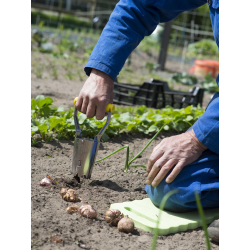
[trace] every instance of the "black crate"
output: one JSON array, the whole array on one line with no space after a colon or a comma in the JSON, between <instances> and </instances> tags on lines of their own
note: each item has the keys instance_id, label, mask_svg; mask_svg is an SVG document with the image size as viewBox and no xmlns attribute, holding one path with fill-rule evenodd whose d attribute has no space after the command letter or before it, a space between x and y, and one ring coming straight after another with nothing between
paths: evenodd
<instances>
[{"instance_id":1,"label":"black crate","mask_svg":"<svg viewBox=\"0 0 250 250\"><path fill-rule=\"evenodd\" d=\"M196 106L199 104L202 106L203 97L204 93L204 89L199 87L194 87L188 92L183 92L174 90L170 90L167 82L153 79L152 78L149 82L145 82L140 86L133 85L114 82L114 92L113 103L116 104L132 106L137 105L146 105L147 107L158 108L164 108L167 104L175 108L181 108L186 107L190 105Z\"/></svg>"}]
</instances>

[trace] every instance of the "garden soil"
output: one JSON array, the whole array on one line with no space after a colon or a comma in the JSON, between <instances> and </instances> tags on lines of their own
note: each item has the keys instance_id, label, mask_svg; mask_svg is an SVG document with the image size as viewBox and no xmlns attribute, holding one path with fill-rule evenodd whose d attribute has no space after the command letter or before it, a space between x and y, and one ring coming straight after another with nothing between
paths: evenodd
<instances>
[{"instance_id":1,"label":"garden soil","mask_svg":"<svg viewBox=\"0 0 250 250\"><path fill-rule=\"evenodd\" d=\"M65 249L69 250L80 249L80 244L85 245L85 249L112 250L130 249L137 250L150 250L153 234L136 228L132 234L120 233L116 227L111 227L104 219L105 213L113 203L144 199L148 197L144 190L146 177L143 168L130 168L128 173L124 173L126 151L124 150L99 163L95 164L91 179L76 180L71 173L71 166L73 151L73 141L61 141L55 140L49 143L41 143L31 149L31 158L32 162L31 169L31 245L32 249L47 250ZM32 77L31 98L41 94L52 97L55 106L72 107L73 100L78 94L83 82L76 81L43 79ZM206 249L204 234L202 228L197 229L166 236L159 236L157 242L157 250L174 250L197 250ZM130 152L134 147L136 154L146 145L150 138L146 135L134 134L124 134L108 141L101 143L97 157L99 159L125 145L130 145ZM63 200L59 191L64 187L74 188L82 199L88 204L92 204L97 211L97 218L93 220L85 218L78 214L68 215L65 208L73 204ZM174 135L172 132L159 135L134 163L146 165L153 148L165 137ZM47 174L56 180L57 184L49 187L42 187L38 184ZM219 249L218 245L212 243L212 249Z\"/></svg>"},{"instance_id":2,"label":"garden soil","mask_svg":"<svg viewBox=\"0 0 250 250\"><path fill-rule=\"evenodd\" d=\"M148 197L144 190L146 177L145 172L142 168L130 168L128 173L124 173L125 158L126 150L121 151L107 159L101 162L95 164L91 179L75 179L71 173L71 166L73 151L73 141L55 141L48 143L42 143L36 147L32 147L31 154L32 161L31 172L31 202L32 206L31 223L31 229L32 249L43 249L49 250L64 249L71 250L80 248L78 243L84 244L87 249L109 250L132 249L139 250L150 249L153 234L136 228L132 234L120 233L116 227L111 227L104 219L105 213L109 208L111 203L118 203L127 201L138 200ZM172 249L179 250L189 249L196 250L206 249L204 234L201 228L166 236L158 236L157 249L168 250ZM75 189L81 198L88 204L92 204L97 211L97 218L93 220L85 218L77 214L70 215L66 213L66 208L73 204L62 199L60 192L62 187L67 187ZM114 138L107 142L101 143L98 154L97 160L103 157L124 145L129 144L131 151L135 147L135 153L140 151L150 138L144 135L124 135ZM169 133L165 134L161 134L144 152L134 163L146 165L153 148L165 137L173 135ZM48 174L58 183L48 187L43 187L39 186L39 182ZM212 244L212 249L218 249L218 245ZM78 202L77 205L82 204Z\"/></svg>"}]
</instances>

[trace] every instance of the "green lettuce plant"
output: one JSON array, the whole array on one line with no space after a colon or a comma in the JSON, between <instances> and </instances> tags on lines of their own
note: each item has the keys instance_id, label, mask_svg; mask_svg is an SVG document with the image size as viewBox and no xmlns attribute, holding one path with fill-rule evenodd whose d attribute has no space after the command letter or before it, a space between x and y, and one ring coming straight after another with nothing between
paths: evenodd
<instances>
[{"instance_id":1,"label":"green lettuce plant","mask_svg":"<svg viewBox=\"0 0 250 250\"><path fill-rule=\"evenodd\" d=\"M197 120L205 111L199 107L194 107L190 106L182 109L175 109L171 106L167 106L162 109L156 109L148 108L145 106L140 106L138 107L117 107L113 115L112 116L110 124L102 137L102 141L106 141L111 137L117 136L121 133L137 133L150 134L157 133L161 128L165 131L169 131L184 132L197 121ZM59 139L74 139L75 133L74 119L73 117L74 109L73 107L67 110L62 107L53 107L53 100L49 97L44 97L42 94L31 100L31 137L35 139L39 137L46 141L55 137ZM78 116L80 127L85 138L92 138L99 132L106 122L106 116L103 120L98 120L95 118L87 118L85 114L78 112Z\"/></svg>"}]
</instances>

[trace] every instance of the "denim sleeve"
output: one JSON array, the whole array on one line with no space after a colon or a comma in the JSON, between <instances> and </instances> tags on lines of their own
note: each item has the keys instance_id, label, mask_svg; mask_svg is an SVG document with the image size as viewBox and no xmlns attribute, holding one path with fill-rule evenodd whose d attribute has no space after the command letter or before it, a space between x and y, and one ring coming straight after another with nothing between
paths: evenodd
<instances>
[{"instance_id":1,"label":"denim sleeve","mask_svg":"<svg viewBox=\"0 0 250 250\"><path fill-rule=\"evenodd\" d=\"M219 92L217 92L213 97L209 104L208 105L205 112L196 122L192 127L195 134L198 139L201 143L207 147L212 151L218 154L219 154Z\"/></svg>"},{"instance_id":2,"label":"denim sleeve","mask_svg":"<svg viewBox=\"0 0 250 250\"><path fill-rule=\"evenodd\" d=\"M112 13L109 20L102 33L99 40L94 49L84 69L87 75L90 75L92 67L106 73L114 79L118 75L130 53L134 50L145 36L149 36L160 22L167 22L173 19L183 12L185 11L192 10L206 3L206 0L120 0Z\"/></svg>"}]
</instances>

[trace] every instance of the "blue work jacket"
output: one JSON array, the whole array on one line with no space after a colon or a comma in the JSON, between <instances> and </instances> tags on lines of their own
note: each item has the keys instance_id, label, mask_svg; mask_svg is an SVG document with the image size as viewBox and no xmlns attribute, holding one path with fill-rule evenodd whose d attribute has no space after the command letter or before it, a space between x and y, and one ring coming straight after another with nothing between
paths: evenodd
<instances>
[{"instance_id":1,"label":"blue work jacket","mask_svg":"<svg viewBox=\"0 0 250 250\"><path fill-rule=\"evenodd\" d=\"M175 18L184 11L189 11L197 8L207 3L209 7L213 31L215 40L219 49L219 0L134 0L120 0L117 4L94 49L85 68L86 75L90 75L92 67L106 73L114 79L118 75L130 53L134 50L145 36L149 36L155 29L159 23L167 22ZM216 93L210 102L205 112L192 127L197 138L207 147L212 151L219 154L219 93ZM219 77L217 77L217 82L219 85Z\"/></svg>"}]
</instances>

